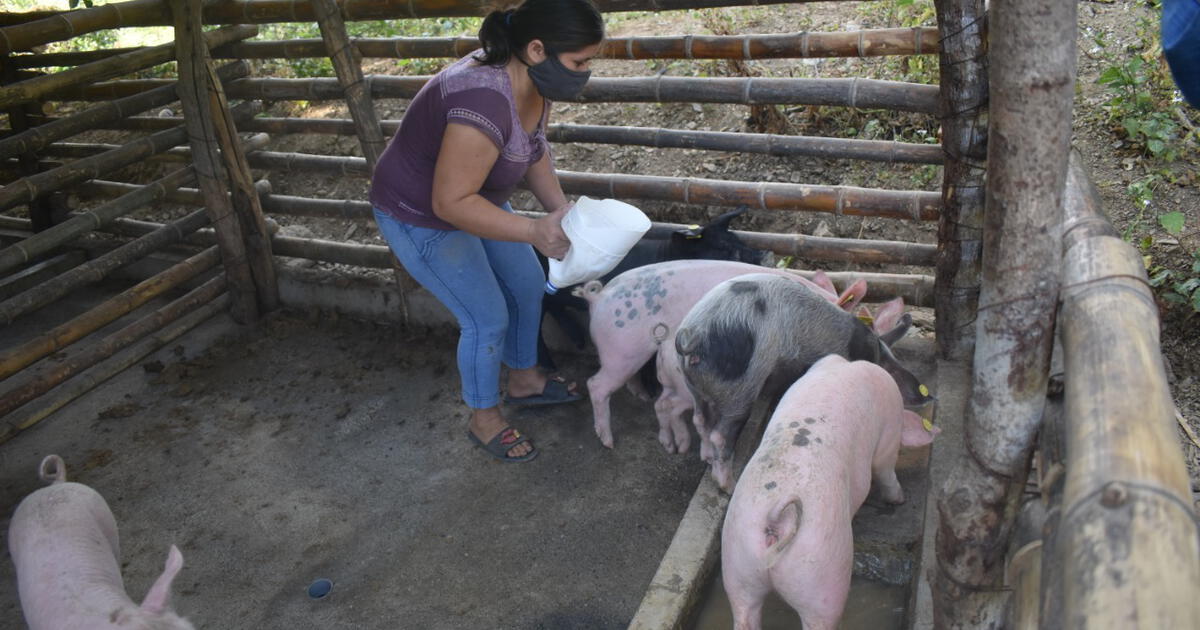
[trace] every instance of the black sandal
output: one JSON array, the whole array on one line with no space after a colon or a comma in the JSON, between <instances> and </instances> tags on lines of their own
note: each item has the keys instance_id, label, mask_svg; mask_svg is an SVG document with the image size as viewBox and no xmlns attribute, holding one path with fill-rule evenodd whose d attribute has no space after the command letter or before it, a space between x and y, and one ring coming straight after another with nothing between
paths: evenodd
<instances>
[{"instance_id":1,"label":"black sandal","mask_svg":"<svg viewBox=\"0 0 1200 630\"><path fill-rule=\"evenodd\" d=\"M535 458L539 452L527 438L519 433L516 429L510 426L500 432L485 444L473 433L469 429L467 432L469 439L492 457L509 463L520 463L529 461ZM508 454L511 449L518 445L527 442L531 445L531 450L523 456L515 457Z\"/></svg>"},{"instance_id":2,"label":"black sandal","mask_svg":"<svg viewBox=\"0 0 1200 630\"><path fill-rule=\"evenodd\" d=\"M504 404L516 406L526 406L549 405L574 402L583 398L582 394L571 392L565 380L560 376L548 377L542 393L521 397L511 397L506 395L503 400Z\"/></svg>"}]
</instances>

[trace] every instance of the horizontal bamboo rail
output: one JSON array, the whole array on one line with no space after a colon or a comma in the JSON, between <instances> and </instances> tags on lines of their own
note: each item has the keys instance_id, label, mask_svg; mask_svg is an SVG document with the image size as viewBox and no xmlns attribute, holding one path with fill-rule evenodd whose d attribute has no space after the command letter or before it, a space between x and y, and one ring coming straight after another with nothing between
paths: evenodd
<instances>
[{"instance_id":1,"label":"horizontal bamboo rail","mask_svg":"<svg viewBox=\"0 0 1200 630\"><path fill-rule=\"evenodd\" d=\"M558 178L565 192L615 198L637 198L705 205L732 206L744 205L762 210L805 210L839 215L874 216L920 220L936 220L941 196L936 192L879 190L854 187L714 180L670 177L581 173L558 170ZM365 177L368 173L364 158L258 151L247 155L251 165L257 168L284 170L309 170Z\"/></svg>"},{"instance_id":2,"label":"horizontal bamboo rail","mask_svg":"<svg viewBox=\"0 0 1200 630\"><path fill-rule=\"evenodd\" d=\"M225 291L226 281L223 273L218 275L165 306L71 355L67 360L54 364L24 383L0 396L0 417L4 416L86 369L91 367L137 341L199 307L210 302Z\"/></svg>"},{"instance_id":3,"label":"horizontal bamboo rail","mask_svg":"<svg viewBox=\"0 0 1200 630\"><path fill-rule=\"evenodd\" d=\"M55 90L78 84L100 81L164 63L175 59L175 43L168 43L121 54L59 72L19 82L8 86L0 87L0 108L34 101ZM259 30L256 26L241 25L222 28L204 33L205 42L213 46L255 36Z\"/></svg>"},{"instance_id":4,"label":"horizontal bamboo rail","mask_svg":"<svg viewBox=\"0 0 1200 630\"><path fill-rule=\"evenodd\" d=\"M692 35L657 37L618 37L605 40L600 55L604 59L757 59L885 56L890 55L937 54L940 48L937 31L933 26L837 32L810 32L725 36ZM471 37L439 38L354 38L350 41L364 58L459 58L479 48L479 39ZM328 56L321 38L291 40L238 42L215 48L212 52L214 58L238 59L319 58ZM138 49L123 48L106 50L20 55L10 57L10 63L17 68L37 68L79 65Z\"/></svg>"},{"instance_id":5,"label":"horizontal bamboo rail","mask_svg":"<svg viewBox=\"0 0 1200 630\"><path fill-rule=\"evenodd\" d=\"M78 215L0 251L0 274L48 252L92 230L99 228L114 219L167 197L169 193L183 185L194 181L194 171L190 166L175 171L145 186L134 186L127 194L93 209L83 212Z\"/></svg>"},{"instance_id":6,"label":"horizontal bamboo rail","mask_svg":"<svg viewBox=\"0 0 1200 630\"><path fill-rule=\"evenodd\" d=\"M10 415L0 427L0 445L20 432L36 424L55 411L73 401L111 377L122 372L148 355L195 327L229 308L230 300L228 294L224 294L184 315L174 322L165 326L160 330L141 339L125 350L91 368L53 391L51 396L41 398L42 403L32 407L28 404Z\"/></svg>"},{"instance_id":7,"label":"horizontal bamboo rail","mask_svg":"<svg viewBox=\"0 0 1200 630\"><path fill-rule=\"evenodd\" d=\"M212 247L140 283L105 301L87 312L20 345L0 352L0 380L7 378L36 361L63 348L126 314L167 291L216 266L220 261L220 255L216 248Z\"/></svg>"},{"instance_id":8,"label":"horizontal bamboo rail","mask_svg":"<svg viewBox=\"0 0 1200 630\"><path fill-rule=\"evenodd\" d=\"M161 153L187 141L187 132L183 127L156 133L147 137L132 141L118 149L76 161L58 168L27 177L0 189L0 211L31 201L41 195L66 188L79 183L120 169L155 154ZM240 119L258 114L263 104L255 102L244 102L234 108L234 115Z\"/></svg>"},{"instance_id":9,"label":"horizontal bamboo rail","mask_svg":"<svg viewBox=\"0 0 1200 630\"><path fill-rule=\"evenodd\" d=\"M102 103L71 116L46 120L40 125L19 133L0 139L0 160L24 153L38 151L50 143L79 133L115 123L133 115L177 100L175 85L169 84L140 94ZM246 76L250 69L244 61L222 65L217 71L218 77L224 81Z\"/></svg>"},{"instance_id":10,"label":"horizontal bamboo rail","mask_svg":"<svg viewBox=\"0 0 1200 630\"><path fill-rule=\"evenodd\" d=\"M938 86L859 78L831 79L787 78L709 78L664 76L617 78L599 77L591 79L576 102L661 102L752 104L794 104L875 108L930 114L939 113ZM340 84L333 78L283 79L273 78L256 78L231 81L226 92L230 98L273 100L339 100L344 98ZM88 86L59 90L46 96L46 100L105 100L124 97L161 86L167 80L143 79L102 82ZM371 98L411 99L428 80L428 76L401 77L397 76L366 75Z\"/></svg>"},{"instance_id":11,"label":"horizontal bamboo rail","mask_svg":"<svg viewBox=\"0 0 1200 630\"><path fill-rule=\"evenodd\" d=\"M71 249L35 264L18 272L0 278L0 300L6 300L42 283L47 281L72 268L86 262L87 256L85 252L79 249ZM7 219L10 217L0 217L0 219Z\"/></svg>"},{"instance_id":12,"label":"horizontal bamboo rail","mask_svg":"<svg viewBox=\"0 0 1200 630\"><path fill-rule=\"evenodd\" d=\"M548 126L546 133L550 141L644 146L660 148L679 148L814 157L826 159L854 159L900 163L941 164L944 158L940 145L839 138L683 130L639 127L556 124ZM261 117L248 120L239 126L239 130L286 134L312 133L346 135L354 135L353 121L346 119ZM179 124L180 117L139 116L116 121L104 128L140 130L159 130ZM380 124L384 133L390 136L398 130L400 120L381 120Z\"/></svg>"},{"instance_id":13,"label":"horizontal bamboo rail","mask_svg":"<svg viewBox=\"0 0 1200 630\"><path fill-rule=\"evenodd\" d=\"M31 49L36 46L55 41L60 41L95 31L126 26L135 26L134 22L150 17L166 25L170 23L163 0L134 0L127 2L115 2L76 11L56 12L30 12L26 14L5 14L6 27L0 28L0 55Z\"/></svg>"},{"instance_id":14,"label":"horizontal bamboo rail","mask_svg":"<svg viewBox=\"0 0 1200 630\"><path fill-rule=\"evenodd\" d=\"M819 237L801 234L781 234L744 231L732 231L749 246L770 251L781 256L788 255L809 260L921 266L932 266L937 246L912 243L871 240ZM371 204L365 201L311 198L286 195L259 193L265 211L276 214L354 220L369 220L374 216ZM86 184L81 192L103 196L119 195L133 189L134 185L112 182L93 182ZM178 189L169 199L177 203L197 204L202 201L196 189ZM650 233L660 235L687 227L681 224L654 222ZM520 213L529 216L541 216L537 213ZM277 236L271 243L281 242Z\"/></svg>"},{"instance_id":15,"label":"horizontal bamboo rail","mask_svg":"<svg viewBox=\"0 0 1200 630\"><path fill-rule=\"evenodd\" d=\"M81 158L94 156L120 147L121 145L103 143L59 142L46 146L42 151L43 155L55 157ZM192 148L185 146L180 146L150 157L146 161L177 162L192 162ZM271 135L264 133L257 133L241 141L243 150L248 151L261 150L269 144ZM173 118L169 120L181 120L181 118Z\"/></svg>"},{"instance_id":16,"label":"horizontal bamboo rail","mask_svg":"<svg viewBox=\"0 0 1200 630\"><path fill-rule=\"evenodd\" d=\"M201 209L173 222L164 225L156 230L73 269L18 296L0 303L0 322L8 324L21 315L35 310L53 302L79 287L98 282L116 269L140 259L152 252L179 241L209 223L205 210Z\"/></svg>"},{"instance_id":17,"label":"horizontal bamboo rail","mask_svg":"<svg viewBox=\"0 0 1200 630\"><path fill-rule=\"evenodd\" d=\"M1065 396L1066 472L1060 524L1056 534L1057 561L1062 562L1063 619L1048 619L1049 627L1158 628L1193 627L1200 613L1200 532L1174 418L1175 411L1161 357L1158 311L1139 252L1118 237L1086 225L1097 223L1099 202L1076 157L1071 164L1066 205L1068 236L1065 240L1062 304L1058 319L1065 360Z\"/></svg>"},{"instance_id":18,"label":"horizontal bamboo rail","mask_svg":"<svg viewBox=\"0 0 1200 630\"><path fill-rule=\"evenodd\" d=\"M0 32L10 42L7 49L0 48L0 53L29 49L35 45L61 40L102 29L121 27L172 25L170 15L158 0L136 0L63 13L31 12L23 17L19 14L6 14L0 23L9 23ZM338 0L346 21L441 17L480 17L483 11L475 0L412 0L406 3L389 0ZM316 17L309 0L225 0L203 7L204 24L226 24L296 22L314 22ZM644 11L665 11L767 4L784 4L810 0L596 0L594 4L603 12Z\"/></svg>"}]
</instances>

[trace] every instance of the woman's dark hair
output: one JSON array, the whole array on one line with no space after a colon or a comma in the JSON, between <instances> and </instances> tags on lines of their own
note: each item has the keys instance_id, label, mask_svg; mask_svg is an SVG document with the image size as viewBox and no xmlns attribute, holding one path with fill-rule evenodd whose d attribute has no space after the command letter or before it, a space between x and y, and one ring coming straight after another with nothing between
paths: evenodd
<instances>
[{"instance_id":1,"label":"woman's dark hair","mask_svg":"<svg viewBox=\"0 0 1200 630\"><path fill-rule=\"evenodd\" d=\"M490 65L505 64L516 53L523 50L529 42L535 39L541 40L550 51L557 53L577 51L600 42L605 34L602 15L589 0L525 0L515 9L493 10L484 18L478 34L482 47L482 53L475 56L476 61Z\"/></svg>"}]
</instances>

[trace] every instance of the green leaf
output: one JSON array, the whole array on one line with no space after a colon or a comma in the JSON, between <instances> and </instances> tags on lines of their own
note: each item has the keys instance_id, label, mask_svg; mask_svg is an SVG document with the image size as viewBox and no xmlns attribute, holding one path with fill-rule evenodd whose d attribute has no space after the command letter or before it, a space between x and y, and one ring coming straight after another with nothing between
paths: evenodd
<instances>
[{"instance_id":1,"label":"green leaf","mask_svg":"<svg viewBox=\"0 0 1200 630\"><path fill-rule=\"evenodd\" d=\"M1200 278L1193 277L1175 285L1174 290L1182 295L1187 296L1192 295L1199 286L1200 288Z\"/></svg>"},{"instance_id":2,"label":"green leaf","mask_svg":"<svg viewBox=\"0 0 1200 630\"><path fill-rule=\"evenodd\" d=\"M1184 304L1188 301L1185 297L1173 292L1168 292L1170 293L1165 293L1162 297L1164 301L1176 304Z\"/></svg>"},{"instance_id":3,"label":"green leaf","mask_svg":"<svg viewBox=\"0 0 1200 630\"><path fill-rule=\"evenodd\" d=\"M1147 142L1147 147L1153 155L1158 155L1162 153L1166 147L1165 143L1161 140L1157 139L1149 139Z\"/></svg>"},{"instance_id":4,"label":"green leaf","mask_svg":"<svg viewBox=\"0 0 1200 630\"><path fill-rule=\"evenodd\" d=\"M1153 287L1158 287L1163 285L1171 276L1171 271L1167 269L1163 269L1152 275L1150 279L1150 285Z\"/></svg>"},{"instance_id":5,"label":"green leaf","mask_svg":"<svg viewBox=\"0 0 1200 630\"><path fill-rule=\"evenodd\" d=\"M1122 125L1130 138L1136 138L1141 130L1141 123L1137 119L1131 118L1127 118L1122 121Z\"/></svg>"},{"instance_id":6,"label":"green leaf","mask_svg":"<svg viewBox=\"0 0 1200 630\"><path fill-rule=\"evenodd\" d=\"M1159 223L1167 232L1173 235L1180 235L1183 231L1185 220L1185 216L1182 212L1176 211L1159 216Z\"/></svg>"},{"instance_id":7,"label":"green leaf","mask_svg":"<svg viewBox=\"0 0 1200 630\"><path fill-rule=\"evenodd\" d=\"M1194 311L1200 312L1200 291L1196 291L1192 296L1191 301L1191 306Z\"/></svg>"},{"instance_id":8,"label":"green leaf","mask_svg":"<svg viewBox=\"0 0 1200 630\"><path fill-rule=\"evenodd\" d=\"M1099 83L1110 84L1114 84L1121 81L1121 69L1115 66L1111 66L1103 71L1098 80Z\"/></svg>"}]
</instances>

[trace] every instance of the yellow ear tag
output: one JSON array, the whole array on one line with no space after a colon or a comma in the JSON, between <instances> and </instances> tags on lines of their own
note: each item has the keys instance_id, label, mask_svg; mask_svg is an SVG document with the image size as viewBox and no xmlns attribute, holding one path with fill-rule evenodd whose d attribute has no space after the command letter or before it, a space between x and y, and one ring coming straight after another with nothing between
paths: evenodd
<instances>
[{"instance_id":1,"label":"yellow ear tag","mask_svg":"<svg viewBox=\"0 0 1200 630\"><path fill-rule=\"evenodd\" d=\"M698 233L693 235L689 234L686 238L690 240L698 239L702 238L702 234ZM693 224L686 227L690 230L697 231L701 229L701 225Z\"/></svg>"},{"instance_id":2,"label":"yellow ear tag","mask_svg":"<svg viewBox=\"0 0 1200 630\"><path fill-rule=\"evenodd\" d=\"M839 306L844 305L849 302L853 300L856 296L852 293L848 293L838 301Z\"/></svg>"},{"instance_id":3,"label":"yellow ear tag","mask_svg":"<svg viewBox=\"0 0 1200 630\"><path fill-rule=\"evenodd\" d=\"M932 433L934 428L932 422L928 419L922 417L923 428L928 432Z\"/></svg>"},{"instance_id":4,"label":"yellow ear tag","mask_svg":"<svg viewBox=\"0 0 1200 630\"><path fill-rule=\"evenodd\" d=\"M922 385L919 385L919 390L920 394L924 396L928 396L929 394L929 390L924 384L920 384Z\"/></svg>"}]
</instances>

